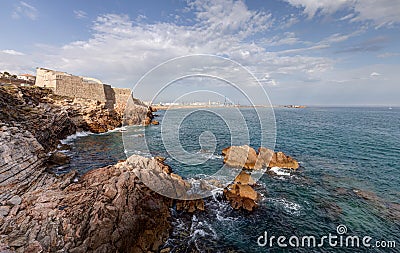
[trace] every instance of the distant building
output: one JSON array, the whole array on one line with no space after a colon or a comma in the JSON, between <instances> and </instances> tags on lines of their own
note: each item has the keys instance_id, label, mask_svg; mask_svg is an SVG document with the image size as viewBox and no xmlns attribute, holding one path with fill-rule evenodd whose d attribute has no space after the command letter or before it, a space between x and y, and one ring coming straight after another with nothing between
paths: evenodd
<instances>
[{"instance_id":1,"label":"distant building","mask_svg":"<svg viewBox=\"0 0 400 253\"><path fill-rule=\"evenodd\" d=\"M117 105L124 105L127 101L131 93L131 90L126 88L114 88L107 84L102 83L100 80L88 77L77 76L64 72L41 68L37 68L37 72L35 84L36 86L48 88L52 89L55 94L68 97L75 98L93 99L105 103L108 108L113 108Z\"/></svg>"},{"instance_id":2,"label":"distant building","mask_svg":"<svg viewBox=\"0 0 400 253\"><path fill-rule=\"evenodd\" d=\"M17 79L29 82L33 82L31 83L35 82L36 77L30 74L19 74L21 75L17 75Z\"/></svg>"}]
</instances>

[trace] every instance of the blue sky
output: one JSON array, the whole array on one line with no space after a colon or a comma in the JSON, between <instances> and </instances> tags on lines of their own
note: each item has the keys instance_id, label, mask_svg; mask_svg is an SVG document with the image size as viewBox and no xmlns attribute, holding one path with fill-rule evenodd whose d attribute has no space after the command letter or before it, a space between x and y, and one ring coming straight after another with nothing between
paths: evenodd
<instances>
[{"instance_id":1,"label":"blue sky","mask_svg":"<svg viewBox=\"0 0 400 253\"><path fill-rule=\"evenodd\" d=\"M210 1L121 1L97 1L93 0L79 1L48 1L30 0L20 1L4 0L0 12L0 28L2 33L0 43L0 70L15 73L34 73L36 67L45 67L80 75L91 76L118 87L132 87L149 69L169 59L190 54L213 54L231 58L247 68L259 79L268 93L273 104L345 105L399 105L400 55L400 0L353 0L321 1L303 0L237 1L222 0Z\"/></svg>"}]
</instances>

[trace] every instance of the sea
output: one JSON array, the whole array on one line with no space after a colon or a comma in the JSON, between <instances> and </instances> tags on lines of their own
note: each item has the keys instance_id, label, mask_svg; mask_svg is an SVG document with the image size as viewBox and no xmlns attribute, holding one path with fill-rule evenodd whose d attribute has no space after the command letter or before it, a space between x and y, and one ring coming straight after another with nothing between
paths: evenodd
<instances>
[{"instance_id":1,"label":"sea","mask_svg":"<svg viewBox=\"0 0 400 253\"><path fill-rule=\"evenodd\" d=\"M400 108L376 107L309 107L305 108L274 108L274 119L276 123L274 149L294 157L300 164L300 168L294 172L274 167L273 172L265 173L257 182L255 188L262 196L255 211L234 210L223 197L222 189L217 189L205 201L205 211L192 214L177 211L171 208L173 230L170 237L162 247L174 252L400 252ZM127 155L136 154L147 156L163 156L174 172L186 178L194 178L214 174L223 164L221 150L232 143L231 129L225 124L224 119L206 110L200 110L179 123L178 133L169 133L162 129L165 111L158 111L156 118L161 124L145 127L129 126L102 134L78 133L65 139L63 143L70 145L72 150L65 151L71 158L71 164L53 169L57 173L64 173L74 169L82 174L92 169L109 165L125 159ZM262 134L254 110L244 108L240 110L248 127L249 139L243 138L243 144L248 144L257 150ZM174 158L174 153L166 148L164 143L168 134L178 135L179 146L189 153L186 161ZM169 117L173 118L186 113L185 109L168 110ZM144 140L147 147L123 144L128 140ZM229 115L231 108L219 108L219 115ZM243 124L241 119L237 124ZM240 144L240 139L234 144Z\"/></svg>"}]
</instances>

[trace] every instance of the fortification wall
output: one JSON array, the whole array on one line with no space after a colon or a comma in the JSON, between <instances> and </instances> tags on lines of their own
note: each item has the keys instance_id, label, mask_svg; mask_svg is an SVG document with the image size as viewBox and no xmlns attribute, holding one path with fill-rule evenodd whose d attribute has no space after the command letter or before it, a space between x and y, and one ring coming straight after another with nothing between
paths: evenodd
<instances>
[{"instance_id":1,"label":"fortification wall","mask_svg":"<svg viewBox=\"0 0 400 253\"><path fill-rule=\"evenodd\" d=\"M113 88L115 95L115 104L125 106L129 97L131 94L131 90L128 88Z\"/></svg>"},{"instance_id":2,"label":"fortification wall","mask_svg":"<svg viewBox=\"0 0 400 253\"><path fill-rule=\"evenodd\" d=\"M76 76L63 72L41 68L37 68L37 76L35 85L42 87L52 88L55 94L75 98L93 99L105 103L107 108L117 108L120 110L124 110L128 99L131 94L131 90L127 88L113 88L109 85L101 83L101 81L93 78Z\"/></svg>"},{"instance_id":3,"label":"fortification wall","mask_svg":"<svg viewBox=\"0 0 400 253\"><path fill-rule=\"evenodd\" d=\"M56 86L56 76L62 74L62 72L54 71L42 68L37 68L36 78L35 83L35 85L40 87L55 88Z\"/></svg>"},{"instance_id":4,"label":"fortification wall","mask_svg":"<svg viewBox=\"0 0 400 253\"><path fill-rule=\"evenodd\" d=\"M71 97L73 97L97 100L101 102L107 102L104 86L103 84L95 83L84 82L81 77L73 76L62 76L62 78L57 79L56 87L55 90L55 94Z\"/></svg>"}]
</instances>

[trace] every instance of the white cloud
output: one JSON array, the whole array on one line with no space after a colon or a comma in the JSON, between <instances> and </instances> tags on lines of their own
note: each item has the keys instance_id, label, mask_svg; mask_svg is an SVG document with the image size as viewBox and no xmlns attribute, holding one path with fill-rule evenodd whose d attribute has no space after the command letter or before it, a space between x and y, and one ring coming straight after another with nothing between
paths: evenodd
<instances>
[{"instance_id":1,"label":"white cloud","mask_svg":"<svg viewBox=\"0 0 400 253\"><path fill-rule=\"evenodd\" d=\"M400 1L396 0L378 0L380 1L372 0L358 0L354 7L355 13L359 14L351 20L356 21L373 20L375 24L379 27L386 25L390 26L396 23L400 23Z\"/></svg>"},{"instance_id":2,"label":"white cloud","mask_svg":"<svg viewBox=\"0 0 400 253\"><path fill-rule=\"evenodd\" d=\"M242 1L219 1L217 6L207 2L202 6L199 1L190 3L190 7L194 12L198 22L193 26L178 25L173 23L158 23L152 24L138 23L126 15L107 14L98 17L92 27L92 36L89 40L72 42L53 52L48 54L47 65L78 74L92 75L116 86L132 84L151 68L166 60L183 55L200 53L215 54L228 57L238 61L258 73L289 73L293 75L312 75L317 72L330 69L333 62L325 57L295 56L282 56L278 53L268 52L264 46L246 39L259 32L268 32L273 22L270 14L260 11L250 11ZM292 45L300 42L294 33L286 33L279 37L274 37L269 43L277 45ZM259 74L258 78L263 78L263 74Z\"/></svg>"},{"instance_id":3,"label":"white cloud","mask_svg":"<svg viewBox=\"0 0 400 253\"><path fill-rule=\"evenodd\" d=\"M87 18L87 13L85 11L81 10L74 10L73 12L75 16L75 18L79 19L83 19Z\"/></svg>"},{"instance_id":4,"label":"white cloud","mask_svg":"<svg viewBox=\"0 0 400 253\"><path fill-rule=\"evenodd\" d=\"M234 33L243 37L259 32L265 31L271 27L273 22L272 14L264 11L253 11L248 9L244 2L240 1L226 0L206 0L208 1L200 0L196 0L189 3L189 4L195 12L201 27L207 26L209 31L219 35Z\"/></svg>"},{"instance_id":5,"label":"white cloud","mask_svg":"<svg viewBox=\"0 0 400 253\"><path fill-rule=\"evenodd\" d=\"M330 15L342 10L346 10L351 12L338 20L348 20L352 22L359 21L367 21L372 20L377 27L385 26L385 25L389 26L400 22L400 1L396 0L378 0L380 1L372 0L321 0L317 1L311 0L284 0L292 5L299 8L303 8L303 12L310 18L313 18L316 14L326 15Z\"/></svg>"},{"instance_id":6,"label":"white cloud","mask_svg":"<svg viewBox=\"0 0 400 253\"><path fill-rule=\"evenodd\" d=\"M379 58L384 58L393 57L400 56L400 53L392 52L387 52L385 53L384 53L377 55Z\"/></svg>"},{"instance_id":7,"label":"white cloud","mask_svg":"<svg viewBox=\"0 0 400 253\"><path fill-rule=\"evenodd\" d=\"M32 20L36 20L38 16L38 10L33 6L23 1L19 1L18 5L16 5L13 12L12 13L12 18L14 19L18 19L22 17L26 17Z\"/></svg>"},{"instance_id":8,"label":"white cloud","mask_svg":"<svg viewBox=\"0 0 400 253\"><path fill-rule=\"evenodd\" d=\"M381 75L381 74L376 72L373 72L369 75L372 77L382 76Z\"/></svg>"},{"instance_id":9,"label":"white cloud","mask_svg":"<svg viewBox=\"0 0 400 253\"><path fill-rule=\"evenodd\" d=\"M295 7L304 8L303 12L310 18L312 18L319 12L322 14L330 14L334 13L339 10L349 6L355 1L351 0L334 0L336 1L328 0L317 0L319 1L311 0L285 0Z\"/></svg>"},{"instance_id":10,"label":"white cloud","mask_svg":"<svg viewBox=\"0 0 400 253\"><path fill-rule=\"evenodd\" d=\"M1 50L0 52L6 54L20 56L24 55L24 53L13 50L7 49L9 50Z\"/></svg>"},{"instance_id":11,"label":"white cloud","mask_svg":"<svg viewBox=\"0 0 400 253\"><path fill-rule=\"evenodd\" d=\"M285 55L281 52L269 52L267 43L278 45L288 45L303 44L294 33L285 33L267 40L262 44L253 42L252 37L264 36L277 26L272 24L282 24L281 20L275 21L268 12L249 10L243 2L229 1L218 1L217 6L207 2L203 6L198 2L189 3L197 21L196 25L188 25L161 22L151 24L140 22L126 15L107 14L97 17L91 28L92 34L88 40L74 41L60 47L45 45L37 46L37 54L24 57L19 63L14 59L5 65L1 61L0 68L10 69L14 66L26 68L25 72L37 66L61 70L78 75L92 76L117 87L131 87L150 69L163 62L172 58L189 54L214 54L227 57L237 61L252 71L266 86L283 86L285 82L281 82L281 78L290 78L298 80L315 80L320 77L322 72L332 69L334 61L326 57L301 55L297 51L296 55ZM265 73L269 73L270 77L266 78ZM221 10L224 16L218 16Z\"/></svg>"}]
</instances>

